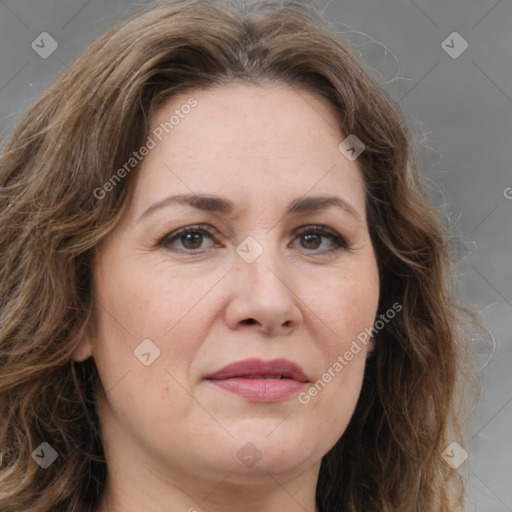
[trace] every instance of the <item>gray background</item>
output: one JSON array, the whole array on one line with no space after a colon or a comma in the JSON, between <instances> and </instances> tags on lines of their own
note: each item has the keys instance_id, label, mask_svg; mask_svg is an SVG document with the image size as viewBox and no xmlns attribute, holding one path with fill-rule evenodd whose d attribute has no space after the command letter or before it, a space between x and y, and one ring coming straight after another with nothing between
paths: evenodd
<instances>
[{"instance_id":1,"label":"gray background","mask_svg":"<svg viewBox=\"0 0 512 512\"><path fill-rule=\"evenodd\" d=\"M512 274L507 263L512 253L511 219L512 215L512 0L316 0L315 4L326 12L344 38L389 92L401 103L417 141L424 179L433 203L446 206L447 221L453 234L454 286L460 302L477 310L491 331L496 343L476 343L481 354L481 370L484 395L474 420L472 437L465 448L470 455L462 467L470 479L468 511L495 512L512 511L512 390L510 375L512 363ZM71 59L103 31L142 2L126 0L0 0L0 142L4 142L25 109L34 101ZM49 32L59 47L45 60L30 46L34 40L41 46L41 32ZM468 44L467 50L455 59L444 50L460 53L462 40L449 35L456 31Z\"/></svg>"}]
</instances>

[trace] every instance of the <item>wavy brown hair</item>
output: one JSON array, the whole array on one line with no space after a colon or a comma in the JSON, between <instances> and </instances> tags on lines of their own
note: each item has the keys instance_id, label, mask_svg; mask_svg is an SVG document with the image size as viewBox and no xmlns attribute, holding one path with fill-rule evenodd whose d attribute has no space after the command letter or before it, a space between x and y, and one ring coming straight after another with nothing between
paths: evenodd
<instances>
[{"instance_id":1,"label":"wavy brown hair","mask_svg":"<svg viewBox=\"0 0 512 512\"><path fill-rule=\"evenodd\" d=\"M128 207L134 187L136 168L100 199L94 191L103 186L146 140L154 112L176 93L226 85L235 81L251 84L284 84L321 95L333 107L343 134L355 134L367 147L357 160L365 181L368 226L377 256L381 283L378 317L398 301L404 309L376 335L376 347L368 361L358 405L343 436L323 458L317 488L317 501L322 511L373 512L449 512L463 503L463 479L441 459L442 450L454 439L464 444L459 427L457 383L465 348L459 307L450 295L448 235L440 214L429 202L417 170L412 139L401 110L348 49L322 15L305 2L291 1L178 0L155 4L123 21L94 42L26 113L8 140L0 159L0 511L5 512L94 512L104 489L107 472L94 396L100 384L92 357L79 364L72 360L73 351L86 333L94 332L94 298L91 291L91 271L96 247L112 232ZM41 470L30 455L41 442L48 442L60 455L50 467Z\"/></svg>"}]
</instances>

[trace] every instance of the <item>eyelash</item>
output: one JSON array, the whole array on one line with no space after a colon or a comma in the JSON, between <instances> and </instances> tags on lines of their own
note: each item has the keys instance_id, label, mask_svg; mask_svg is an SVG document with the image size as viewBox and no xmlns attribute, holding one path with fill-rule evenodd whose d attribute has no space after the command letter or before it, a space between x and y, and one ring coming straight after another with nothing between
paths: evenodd
<instances>
[{"instance_id":1,"label":"eyelash","mask_svg":"<svg viewBox=\"0 0 512 512\"><path fill-rule=\"evenodd\" d=\"M179 229L168 234L161 239L157 244L157 246L166 248L173 251L190 254L200 254L206 251L203 249L181 249L171 248L172 244L177 241L182 237L192 233L196 234L200 234L214 240L215 235L219 235L219 232L209 226L200 224ZM314 249L310 250L303 248L305 251L318 254L331 254L342 250L349 251L350 249L345 239L334 231L322 225L312 225L299 228L294 233L295 238L311 234L320 236L329 239L333 245L330 249L318 251Z\"/></svg>"}]
</instances>

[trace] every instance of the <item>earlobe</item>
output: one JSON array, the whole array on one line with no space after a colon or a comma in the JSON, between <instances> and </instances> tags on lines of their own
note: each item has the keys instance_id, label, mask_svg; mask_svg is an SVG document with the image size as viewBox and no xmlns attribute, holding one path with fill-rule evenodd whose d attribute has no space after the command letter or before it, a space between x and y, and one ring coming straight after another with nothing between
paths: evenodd
<instances>
[{"instance_id":1,"label":"earlobe","mask_svg":"<svg viewBox=\"0 0 512 512\"><path fill-rule=\"evenodd\" d=\"M375 347L375 341L372 337L368 343L367 345L367 349L366 356L367 358L371 357L374 351Z\"/></svg>"},{"instance_id":2,"label":"earlobe","mask_svg":"<svg viewBox=\"0 0 512 512\"><path fill-rule=\"evenodd\" d=\"M74 350L72 356L73 361L78 362L82 362L92 356L92 344L88 338L84 338Z\"/></svg>"}]
</instances>

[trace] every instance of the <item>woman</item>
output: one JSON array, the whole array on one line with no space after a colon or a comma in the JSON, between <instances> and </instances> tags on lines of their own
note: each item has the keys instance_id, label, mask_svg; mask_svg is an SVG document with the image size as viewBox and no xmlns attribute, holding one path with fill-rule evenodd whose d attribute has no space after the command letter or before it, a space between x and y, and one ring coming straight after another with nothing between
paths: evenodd
<instances>
[{"instance_id":1,"label":"woman","mask_svg":"<svg viewBox=\"0 0 512 512\"><path fill-rule=\"evenodd\" d=\"M436 211L429 205L415 169L411 139L400 110L313 10L298 2L256 2L246 6L226 1L176 0L157 4L108 31L77 59L21 120L1 157L1 271L0 408L1 418L0 509L4 511L129 512L133 510L266 511L453 511L464 502L461 477L441 456L451 441L463 442L455 409L457 375L463 351L458 329L458 310L447 290L447 236Z\"/></svg>"}]
</instances>

